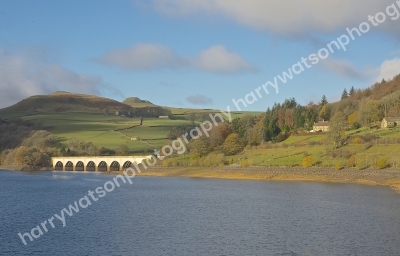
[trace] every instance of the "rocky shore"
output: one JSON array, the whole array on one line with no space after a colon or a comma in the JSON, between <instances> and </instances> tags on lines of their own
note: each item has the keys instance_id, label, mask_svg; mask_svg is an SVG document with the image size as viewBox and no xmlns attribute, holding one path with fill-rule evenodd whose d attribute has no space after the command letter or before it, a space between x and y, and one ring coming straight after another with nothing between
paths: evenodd
<instances>
[{"instance_id":1,"label":"rocky shore","mask_svg":"<svg viewBox=\"0 0 400 256\"><path fill-rule=\"evenodd\" d=\"M389 186L400 193L400 169L371 169L359 170L354 168L348 169L337 170L333 168L305 168L297 167L293 168L269 167L252 167L240 168L228 167L206 168L158 167L153 167L143 171L140 175L145 176L178 177L209 178L237 179L260 180L300 181L329 182L352 183L375 185L382 185Z\"/></svg>"},{"instance_id":2,"label":"rocky shore","mask_svg":"<svg viewBox=\"0 0 400 256\"><path fill-rule=\"evenodd\" d=\"M30 171L45 171L52 170L52 167L39 167L31 166L13 165L0 165L0 170L4 170L19 171L29 172Z\"/></svg>"}]
</instances>

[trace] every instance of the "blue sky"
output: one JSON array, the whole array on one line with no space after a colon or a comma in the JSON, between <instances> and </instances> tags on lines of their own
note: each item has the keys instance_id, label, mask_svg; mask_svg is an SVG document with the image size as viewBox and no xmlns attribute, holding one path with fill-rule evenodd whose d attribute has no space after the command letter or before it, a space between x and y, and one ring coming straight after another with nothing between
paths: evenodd
<instances>
[{"instance_id":1,"label":"blue sky","mask_svg":"<svg viewBox=\"0 0 400 256\"><path fill-rule=\"evenodd\" d=\"M318 102L324 93L330 101L337 100L344 88L364 88L383 78L389 79L400 72L400 12L400 0L390 0L373 1L357 0L350 1L340 0L327 2L317 0L289 1L259 0L182 0L54 1L0 0L0 99L0 107L9 106L28 96L39 94L47 94L58 90L99 95L122 101L126 97L139 97L164 106L223 109L232 104L232 99L244 98L247 94L291 68L294 64L325 47L330 42L347 33L346 28L358 27L362 22L369 22L370 30L347 45L347 51L337 50L326 59L305 70L286 83L280 83L278 95L274 89L244 110L263 111L275 102L281 102L286 98L295 97L299 103L305 104L310 101ZM375 27L368 19L369 14L374 16L381 11L387 19Z\"/></svg>"}]
</instances>

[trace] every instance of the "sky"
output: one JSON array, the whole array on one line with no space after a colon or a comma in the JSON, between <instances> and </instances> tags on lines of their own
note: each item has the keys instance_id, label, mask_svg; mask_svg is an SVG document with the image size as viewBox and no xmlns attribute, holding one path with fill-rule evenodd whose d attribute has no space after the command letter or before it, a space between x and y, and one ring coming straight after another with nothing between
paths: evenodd
<instances>
[{"instance_id":1,"label":"sky","mask_svg":"<svg viewBox=\"0 0 400 256\"><path fill-rule=\"evenodd\" d=\"M19 0L0 0L0 107L8 107L29 96L62 91L99 95L121 101L128 97L138 97L159 105L172 107L226 109L229 105L232 110L263 111L274 104L293 97L303 105L311 101L319 102L324 93L330 102L339 100L343 89L364 88L384 79L388 80L400 73L400 0L343 0L327 1L313 0L291 1L263 0L91 0L82 1ZM283 72L292 73L285 81Z\"/></svg>"}]
</instances>

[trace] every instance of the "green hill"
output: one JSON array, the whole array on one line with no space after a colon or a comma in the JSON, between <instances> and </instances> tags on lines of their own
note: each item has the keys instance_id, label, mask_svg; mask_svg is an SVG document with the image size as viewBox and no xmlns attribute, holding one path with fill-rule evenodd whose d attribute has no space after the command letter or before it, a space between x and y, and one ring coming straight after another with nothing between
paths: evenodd
<instances>
[{"instance_id":1,"label":"green hill","mask_svg":"<svg viewBox=\"0 0 400 256\"><path fill-rule=\"evenodd\" d=\"M137 108L146 107L161 107L154 104L149 101L145 100L141 100L140 98L136 97L130 97L126 99L121 103L128 105L129 105L133 107L139 107Z\"/></svg>"},{"instance_id":2,"label":"green hill","mask_svg":"<svg viewBox=\"0 0 400 256\"><path fill-rule=\"evenodd\" d=\"M177 118L176 120L166 119L159 119L159 115L170 115L171 113L168 108L158 106L148 101L134 97L128 98L122 103L111 99L97 96L64 92L57 92L47 95L39 95L30 97L23 100L12 106L0 110L0 121L19 117L26 121L30 121L39 124L46 130L52 133L64 146L68 147L71 140L78 140L86 142L91 142L95 145L116 150L120 145L126 145L132 153L136 153L149 152L156 148L159 148L169 141L167 137L168 132L174 127L179 126L191 125L191 121L185 119L185 115L180 113L182 118ZM143 126L139 126L141 116L144 116ZM190 109L196 112L205 112L202 110ZM115 115L117 111L120 115Z\"/></svg>"},{"instance_id":3,"label":"green hill","mask_svg":"<svg viewBox=\"0 0 400 256\"><path fill-rule=\"evenodd\" d=\"M123 103L110 99L102 97L82 94L76 94L64 92L58 92L47 95L42 95L32 96L19 102L12 106L0 110L0 116L3 118L17 117L29 115L34 115L46 113L51 114L72 113L107 114L114 114L118 111L128 111L132 109L132 107Z\"/></svg>"}]
</instances>

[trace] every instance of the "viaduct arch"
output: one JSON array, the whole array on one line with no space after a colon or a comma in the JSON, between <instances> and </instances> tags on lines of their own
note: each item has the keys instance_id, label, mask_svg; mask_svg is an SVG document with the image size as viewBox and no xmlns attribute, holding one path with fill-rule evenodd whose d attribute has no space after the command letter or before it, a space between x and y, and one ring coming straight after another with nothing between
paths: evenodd
<instances>
[{"instance_id":1,"label":"viaduct arch","mask_svg":"<svg viewBox=\"0 0 400 256\"><path fill-rule=\"evenodd\" d=\"M134 164L139 164L147 159L151 159L153 157L150 155L148 156L93 156L71 157L52 157L52 164L53 170L66 171L81 171L85 172L87 171L98 172L117 171L128 168Z\"/></svg>"}]
</instances>

